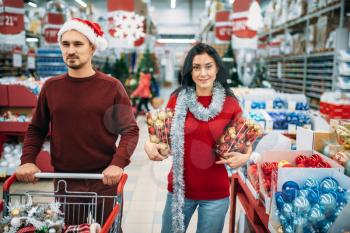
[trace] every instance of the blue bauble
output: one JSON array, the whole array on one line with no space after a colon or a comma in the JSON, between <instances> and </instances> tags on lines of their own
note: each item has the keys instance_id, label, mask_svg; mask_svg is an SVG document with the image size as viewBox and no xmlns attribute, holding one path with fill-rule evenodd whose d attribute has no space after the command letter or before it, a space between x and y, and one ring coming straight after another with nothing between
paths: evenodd
<instances>
[{"instance_id":1,"label":"blue bauble","mask_svg":"<svg viewBox=\"0 0 350 233\"><path fill-rule=\"evenodd\" d=\"M325 219L325 216L322 211L318 206L313 206L315 207L312 207L308 215L308 221L309 221L314 225Z\"/></svg>"},{"instance_id":2,"label":"blue bauble","mask_svg":"<svg viewBox=\"0 0 350 233\"><path fill-rule=\"evenodd\" d=\"M332 222L325 220L321 223L319 230L320 228L320 232L323 233L327 233L331 226L332 226Z\"/></svg>"},{"instance_id":3,"label":"blue bauble","mask_svg":"<svg viewBox=\"0 0 350 233\"><path fill-rule=\"evenodd\" d=\"M337 206L336 198L331 194L327 193L326 194L322 194L320 197L319 202L321 209L326 213L324 214L329 214L334 211Z\"/></svg>"},{"instance_id":4,"label":"blue bauble","mask_svg":"<svg viewBox=\"0 0 350 233\"><path fill-rule=\"evenodd\" d=\"M319 189L308 189L309 192L307 197L308 201L312 204L311 205L317 204L315 203L318 203L320 194L318 190Z\"/></svg>"},{"instance_id":5,"label":"blue bauble","mask_svg":"<svg viewBox=\"0 0 350 233\"><path fill-rule=\"evenodd\" d=\"M299 189L299 185L296 182L292 181L288 181L284 183L282 187L282 193L283 199L287 202L292 202L298 194Z\"/></svg>"},{"instance_id":6,"label":"blue bauble","mask_svg":"<svg viewBox=\"0 0 350 233\"><path fill-rule=\"evenodd\" d=\"M307 189L302 189L300 190L299 191L299 196L307 197L309 193L309 190Z\"/></svg>"},{"instance_id":7,"label":"blue bauble","mask_svg":"<svg viewBox=\"0 0 350 233\"><path fill-rule=\"evenodd\" d=\"M283 206L282 212L284 216L288 219L292 218L294 210L293 211L293 207L291 203L285 203Z\"/></svg>"},{"instance_id":8,"label":"blue bauble","mask_svg":"<svg viewBox=\"0 0 350 233\"><path fill-rule=\"evenodd\" d=\"M320 189L322 193L328 193L332 191L337 191L338 189L339 184L338 181L331 177L327 177L323 179L320 184Z\"/></svg>"},{"instance_id":9,"label":"blue bauble","mask_svg":"<svg viewBox=\"0 0 350 233\"><path fill-rule=\"evenodd\" d=\"M311 188L315 188L318 189L319 185L318 181L317 180L312 178L310 178L306 179L306 180L303 187L305 189Z\"/></svg>"},{"instance_id":10,"label":"blue bauble","mask_svg":"<svg viewBox=\"0 0 350 233\"><path fill-rule=\"evenodd\" d=\"M303 229L303 233L316 233L316 231L312 226L308 225Z\"/></svg>"},{"instance_id":11,"label":"blue bauble","mask_svg":"<svg viewBox=\"0 0 350 233\"><path fill-rule=\"evenodd\" d=\"M303 229L307 226L307 219L301 216L297 217L296 217L293 222L294 230L295 233L303 233Z\"/></svg>"},{"instance_id":12,"label":"blue bauble","mask_svg":"<svg viewBox=\"0 0 350 233\"><path fill-rule=\"evenodd\" d=\"M282 192L276 192L275 195L276 205L278 210L280 211L282 209L285 202L282 196Z\"/></svg>"},{"instance_id":13,"label":"blue bauble","mask_svg":"<svg viewBox=\"0 0 350 233\"><path fill-rule=\"evenodd\" d=\"M294 233L294 230L292 226L290 225L288 225L284 227L284 231L282 232L287 233Z\"/></svg>"},{"instance_id":14,"label":"blue bauble","mask_svg":"<svg viewBox=\"0 0 350 233\"><path fill-rule=\"evenodd\" d=\"M282 214L280 215L279 216L280 222L282 226L284 226L288 224L288 219Z\"/></svg>"},{"instance_id":15,"label":"blue bauble","mask_svg":"<svg viewBox=\"0 0 350 233\"><path fill-rule=\"evenodd\" d=\"M310 204L306 197L300 196L299 196L295 198L293 202L295 212L298 214L303 214L307 212L310 208Z\"/></svg>"}]
</instances>

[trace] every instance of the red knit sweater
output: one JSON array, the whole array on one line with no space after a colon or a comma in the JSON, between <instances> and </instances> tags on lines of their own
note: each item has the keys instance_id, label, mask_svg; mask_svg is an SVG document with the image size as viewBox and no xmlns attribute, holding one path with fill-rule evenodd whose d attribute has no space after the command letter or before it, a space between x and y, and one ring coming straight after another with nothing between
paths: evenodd
<instances>
[{"instance_id":1,"label":"red knit sweater","mask_svg":"<svg viewBox=\"0 0 350 233\"><path fill-rule=\"evenodd\" d=\"M220 199L229 196L229 178L225 166L216 164L215 161L219 159L215 156L214 147L218 138L219 138L228 124L237 114L241 114L242 111L236 99L232 97L226 97L222 112L213 119L206 122L196 119L191 112L188 111L185 122L184 131L185 136L184 139L184 168L185 190L185 197L188 198L198 200L207 200ZM212 97L210 96L201 96L197 99L204 107L208 107L210 105ZM171 169L168 178L168 191L173 193L173 169ZM176 96L171 96L167 106L169 108L174 109L176 104Z\"/></svg>"},{"instance_id":2,"label":"red knit sweater","mask_svg":"<svg viewBox=\"0 0 350 233\"><path fill-rule=\"evenodd\" d=\"M135 149L138 139L138 129L126 91L118 80L100 72L96 72L93 76L82 78L76 78L70 77L66 74L51 78L45 82L40 93L36 110L25 137L21 163L34 163L50 127L51 131L50 150L53 165L56 171L69 172L101 172L109 165L116 165L123 168L129 164L129 159ZM117 148L115 143L120 134L121 139Z\"/></svg>"}]
</instances>

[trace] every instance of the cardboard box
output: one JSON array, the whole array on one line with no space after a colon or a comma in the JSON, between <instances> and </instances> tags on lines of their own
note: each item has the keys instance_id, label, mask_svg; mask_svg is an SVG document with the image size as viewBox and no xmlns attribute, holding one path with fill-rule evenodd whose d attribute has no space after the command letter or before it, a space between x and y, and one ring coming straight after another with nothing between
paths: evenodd
<instances>
[{"instance_id":1,"label":"cardboard box","mask_svg":"<svg viewBox=\"0 0 350 233\"><path fill-rule=\"evenodd\" d=\"M319 181L326 177L333 177L338 181L340 186L346 189L350 189L350 178L339 172L335 169L313 168L307 169L302 172L297 168L283 168L278 170L277 191L281 191L283 184L287 181L295 181L298 185L302 185L306 178L311 178L316 179ZM344 216L349 212L349 203L338 217L339 221L336 221L328 232L344 232L342 231L335 231L333 230L339 228L339 226L344 224L344 221L348 222L349 214L344 220ZM276 214L270 214L268 227L271 233L277 232L277 230L280 226L280 222ZM271 206L271 212L277 212L277 209L275 201L272 201Z\"/></svg>"},{"instance_id":2,"label":"cardboard box","mask_svg":"<svg viewBox=\"0 0 350 233\"><path fill-rule=\"evenodd\" d=\"M314 154L317 154L322 157L323 160L328 163L333 167L328 169L330 169L339 171L340 173L344 173L344 167L339 164L333 160L314 150L298 150L294 151L290 150L291 151L281 150L272 150L261 153L261 156L258 162L258 167L260 192L260 196L263 203L266 209L266 213L269 214L270 212L271 197L269 197L268 192L264 189L263 178L263 173L261 168L261 164L265 162L277 162L283 160L288 161L291 165L295 166L295 158L299 155L304 155L308 157ZM316 169L314 168L296 168L300 174L305 177L303 174L310 169ZM294 168L283 168L286 169L296 169ZM281 169L279 167L278 171Z\"/></svg>"},{"instance_id":3,"label":"cardboard box","mask_svg":"<svg viewBox=\"0 0 350 233\"><path fill-rule=\"evenodd\" d=\"M326 131L312 131L312 130L301 127L297 127L296 142L296 149L299 150L314 150L319 152L322 153L324 146L325 142L329 141L331 138L330 132Z\"/></svg>"}]
</instances>

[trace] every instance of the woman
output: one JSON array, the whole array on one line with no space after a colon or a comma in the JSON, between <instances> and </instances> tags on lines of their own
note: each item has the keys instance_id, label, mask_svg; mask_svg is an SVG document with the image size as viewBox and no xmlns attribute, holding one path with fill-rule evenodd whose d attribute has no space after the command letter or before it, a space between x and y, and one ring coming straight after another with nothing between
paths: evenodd
<instances>
[{"instance_id":1,"label":"woman","mask_svg":"<svg viewBox=\"0 0 350 233\"><path fill-rule=\"evenodd\" d=\"M140 80L138 86L131 95L131 98L139 97L140 99L137 107L137 111L136 116L142 111L142 105L144 106L147 112L149 111L149 107L148 104L151 97L152 96L150 88L151 88L151 74L147 73L140 72Z\"/></svg>"},{"instance_id":2,"label":"woman","mask_svg":"<svg viewBox=\"0 0 350 233\"><path fill-rule=\"evenodd\" d=\"M229 205L229 179L224 164L236 168L246 163L249 158L251 149L245 154L234 152L228 153L224 156L233 156L229 159L219 159L214 152L214 147L218 138L223 134L225 127L232 120L241 115L242 111L234 95L226 83L226 76L221 59L215 50L209 45L199 43L190 50L185 60L183 68L181 87L172 94L167 106L175 111L170 135L173 159L173 166L168 176L168 194L163 216L162 233L184 233L194 212L198 207L198 218L197 233L221 233L223 229L225 216ZM160 161L165 158L157 151L161 149L159 145L146 141L144 149L151 160Z\"/></svg>"}]
</instances>

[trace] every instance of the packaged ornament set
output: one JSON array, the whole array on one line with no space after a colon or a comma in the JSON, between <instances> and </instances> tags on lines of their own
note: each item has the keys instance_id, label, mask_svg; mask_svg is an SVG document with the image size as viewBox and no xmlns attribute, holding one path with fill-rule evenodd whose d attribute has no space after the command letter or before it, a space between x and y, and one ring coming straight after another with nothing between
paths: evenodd
<instances>
[{"instance_id":1,"label":"packaged ornament set","mask_svg":"<svg viewBox=\"0 0 350 233\"><path fill-rule=\"evenodd\" d=\"M146 115L146 119L148 127L149 137L151 142L154 143L158 144L162 146L162 149L160 150L160 154L165 157L167 157L170 153L170 134L171 126L173 115L173 111L170 109L161 109L153 111L147 113Z\"/></svg>"},{"instance_id":2,"label":"packaged ornament set","mask_svg":"<svg viewBox=\"0 0 350 233\"><path fill-rule=\"evenodd\" d=\"M231 122L226 128L223 134L219 139L215 147L215 153L219 156L226 159L225 154L233 151L242 153L246 153L247 147L252 145L258 137L262 136L262 131L260 125L249 119L245 119L240 117L238 119ZM160 154L166 157L170 154L171 148L170 137L170 133L172 120L174 113L171 109L161 109L149 112L148 112L146 116L150 141L154 143L162 145L162 149L160 150Z\"/></svg>"},{"instance_id":3,"label":"packaged ornament set","mask_svg":"<svg viewBox=\"0 0 350 233\"><path fill-rule=\"evenodd\" d=\"M257 138L261 136L263 132L260 125L249 119L245 119L240 116L238 119L231 122L226 128L223 134L219 139L217 143L215 148L216 154L222 158L227 159L230 157L224 154L231 152L236 152L245 153L247 152L247 148L253 144Z\"/></svg>"},{"instance_id":4,"label":"packaged ornament set","mask_svg":"<svg viewBox=\"0 0 350 233\"><path fill-rule=\"evenodd\" d=\"M302 176L295 170L287 171L287 169L280 172L279 176L282 177L279 181L277 192L275 192L269 221L274 228L279 232L306 232L304 233L315 232L325 233L330 232L340 232L338 231L333 231L333 224L342 213L343 208L349 205L350 201L350 182L349 178L333 170L325 169L319 171L311 170L307 172Z\"/></svg>"}]
</instances>

